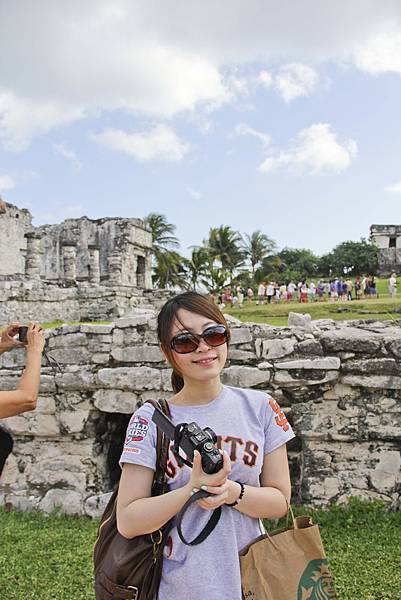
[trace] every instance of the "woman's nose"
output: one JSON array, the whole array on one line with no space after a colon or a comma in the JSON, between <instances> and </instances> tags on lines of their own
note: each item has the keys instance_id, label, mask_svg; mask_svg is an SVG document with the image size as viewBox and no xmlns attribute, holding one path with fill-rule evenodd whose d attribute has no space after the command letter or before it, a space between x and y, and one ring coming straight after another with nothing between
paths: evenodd
<instances>
[{"instance_id":1,"label":"woman's nose","mask_svg":"<svg viewBox=\"0 0 401 600\"><path fill-rule=\"evenodd\" d=\"M208 351L210 348L203 338L201 338L199 342L198 348L196 350L197 352L201 352Z\"/></svg>"}]
</instances>

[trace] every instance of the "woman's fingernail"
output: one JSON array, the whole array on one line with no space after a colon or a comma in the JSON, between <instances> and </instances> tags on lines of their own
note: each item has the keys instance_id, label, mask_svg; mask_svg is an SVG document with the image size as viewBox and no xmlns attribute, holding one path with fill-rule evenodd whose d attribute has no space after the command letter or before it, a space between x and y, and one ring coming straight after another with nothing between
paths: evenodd
<instances>
[{"instance_id":1,"label":"woman's fingernail","mask_svg":"<svg viewBox=\"0 0 401 600\"><path fill-rule=\"evenodd\" d=\"M204 491L208 491L208 486L206 485L202 485L200 489Z\"/></svg>"}]
</instances>

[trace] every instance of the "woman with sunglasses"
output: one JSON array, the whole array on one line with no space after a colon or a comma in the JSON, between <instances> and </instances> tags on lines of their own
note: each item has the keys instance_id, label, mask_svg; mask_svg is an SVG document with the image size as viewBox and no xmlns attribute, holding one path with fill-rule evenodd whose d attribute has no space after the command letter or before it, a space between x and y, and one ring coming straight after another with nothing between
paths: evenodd
<instances>
[{"instance_id":1,"label":"woman with sunglasses","mask_svg":"<svg viewBox=\"0 0 401 600\"><path fill-rule=\"evenodd\" d=\"M221 518L213 532L197 546L183 545L174 526L164 550L162 578L158 596L158 600L223 600L242 600L238 552L261 533L260 518L279 518L286 514L291 492L288 463L285 443L295 436L278 404L264 391L223 386L219 378L226 362L230 333L223 315L210 299L192 291L171 298L163 307L158 317L158 333L161 349L173 369L172 380L174 394L168 402L174 424L195 421L201 428L210 427L217 435L217 446L223 454L223 468L216 474L203 473L200 454L195 453L192 469L179 465L170 449L167 471L170 491L162 496L150 497L156 457L156 427L152 420L153 407L146 403L135 412L130 422L120 463L122 468L117 507L117 521L119 532L129 538L156 530L178 513L194 491L205 490L211 495L189 507L185 519L185 537L192 540L203 529L213 509L222 506Z\"/></svg>"}]
</instances>

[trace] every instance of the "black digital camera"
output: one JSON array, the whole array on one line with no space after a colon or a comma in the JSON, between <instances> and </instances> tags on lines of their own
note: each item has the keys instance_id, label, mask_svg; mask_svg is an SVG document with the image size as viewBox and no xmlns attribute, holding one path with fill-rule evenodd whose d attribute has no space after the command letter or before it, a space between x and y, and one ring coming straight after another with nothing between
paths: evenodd
<instances>
[{"instance_id":1,"label":"black digital camera","mask_svg":"<svg viewBox=\"0 0 401 600\"><path fill-rule=\"evenodd\" d=\"M18 338L20 342L26 343L27 341L27 337L28 327L26 326L20 326L18 329Z\"/></svg>"},{"instance_id":2,"label":"black digital camera","mask_svg":"<svg viewBox=\"0 0 401 600\"><path fill-rule=\"evenodd\" d=\"M202 461L202 468L205 473L210 474L217 473L223 466L223 456L220 451L216 448L215 444L217 437L211 428L202 429L194 422L188 423L181 423L175 426L169 418L159 409L155 408L152 419L169 439L174 442L173 449L174 454L178 461L192 467L192 462L195 449L200 453ZM188 460L179 454L180 447L187 454Z\"/></svg>"}]
</instances>

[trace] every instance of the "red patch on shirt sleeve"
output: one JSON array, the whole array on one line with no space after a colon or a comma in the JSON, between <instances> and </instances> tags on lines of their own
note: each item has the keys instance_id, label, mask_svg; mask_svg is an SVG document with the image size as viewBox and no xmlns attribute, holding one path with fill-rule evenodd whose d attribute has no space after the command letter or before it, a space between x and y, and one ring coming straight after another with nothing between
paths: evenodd
<instances>
[{"instance_id":1,"label":"red patch on shirt sleeve","mask_svg":"<svg viewBox=\"0 0 401 600\"><path fill-rule=\"evenodd\" d=\"M275 417L275 421L278 426L282 427L284 432L288 431L289 427L288 421L285 415L285 414L277 402L277 401L272 398L269 399L269 404L272 409L276 415Z\"/></svg>"}]
</instances>

